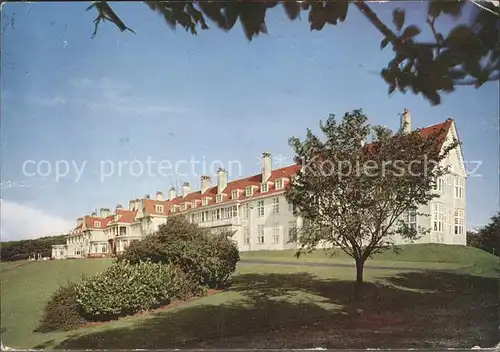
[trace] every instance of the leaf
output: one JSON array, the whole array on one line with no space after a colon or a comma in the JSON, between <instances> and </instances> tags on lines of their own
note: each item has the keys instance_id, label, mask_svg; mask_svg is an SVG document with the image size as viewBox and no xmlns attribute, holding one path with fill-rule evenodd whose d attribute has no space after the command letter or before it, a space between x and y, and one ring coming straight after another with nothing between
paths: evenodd
<instances>
[{"instance_id":1,"label":"leaf","mask_svg":"<svg viewBox=\"0 0 500 352\"><path fill-rule=\"evenodd\" d=\"M299 16L301 9L300 4L296 1L285 1L284 3L283 1L283 6L287 15L290 20L294 20Z\"/></svg>"},{"instance_id":2,"label":"leaf","mask_svg":"<svg viewBox=\"0 0 500 352\"><path fill-rule=\"evenodd\" d=\"M438 17L441 13L443 9L443 5L444 1L440 0L430 0L428 3L428 15L432 18Z\"/></svg>"},{"instance_id":3,"label":"leaf","mask_svg":"<svg viewBox=\"0 0 500 352\"><path fill-rule=\"evenodd\" d=\"M404 24L405 20L405 11L399 8L398 8L393 11L393 22L396 27L397 30L400 31Z\"/></svg>"},{"instance_id":4,"label":"leaf","mask_svg":"<svg viewBox=\"0 0 500 352\"><path fill-rule=\"evenodd\" d=\"M420 34L421 31L417 26L413 25L409 25L411 26L406 27L401 37L403 41L407 41L407 40L412 38L417 35Z\"/></svg>"},{"instance_id":5,"label":"leaf","mask_svg":"<svg viewBox=\"0 0 500 352\"><path fill-rule=\"evenodd\" d=\"M390 41L391 40L387 37L385 38L381 41L381 50L383 50L387 45Z\"/></svg>"},{"instance_id":6,"label":"leaf","mask_svg":"<svg viewBox=\"0 0 500 352\"><path fill-rule=\"evenodd\" d=\"M441 103L441 99L437 91L433 90L425 90L427 91L422 91L423 95L432 103L433 106L438 105Z\"/></svg>"}]
</instances>

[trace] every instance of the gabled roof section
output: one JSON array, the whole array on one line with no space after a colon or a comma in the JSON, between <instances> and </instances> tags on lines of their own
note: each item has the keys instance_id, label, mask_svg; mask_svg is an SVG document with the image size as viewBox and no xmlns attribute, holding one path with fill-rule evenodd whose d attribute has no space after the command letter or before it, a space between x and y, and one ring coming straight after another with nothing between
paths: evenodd
<instances>
[{"instance_id":1,"label":"gabled roof section","mask_svg":"<svg viewBox=\"0 0 500 352\"><path fill-rule=\"evenodd\" d=\"M160 201L153 199L145 199L143 200L144 208L149 215L155 215L164 216L168 215L168 210L169 206L168 205L168 201ZM156 205L162 205L163 207L163 211L161 212L157 212L156 209Z\"/></svg>"},{"instance_id":2,"label":"gabled roof section","mask_svg":"<svg viewBox=\"0 0 500 352\"><path fill-rule=\"evenodd\" d=\"M103 218L95 216L85 216L84 219L85 225L87 229L101 230L106 228L108 224L112 219L113 221L113 217L112 215L105 218ZM100 227L96 227L94 222L100 222Z\"/></svg>"},{"instance_id":3,"label":"gabled roof section","mask_svg":"<svg viewBox=\"0 0 500 352\"><path fill-rule=\"evenodd\" d=\"M446 136L447 136L450 129L454 123L453 119L450 118L445 121L441 123L423 128L419 130L421 135L424 137L428 137L432 135L441 131L437 137L437 147L440 151L442 149L444 141L446 140ZM457 139L458 137L458 132L457 134Z\"/></svg>"},{"instance_id":4,"label":"gabled roof section","mask_svg":"<svg viewBox=\"0 0 500 352\"><path fill-rule=\"evenodd\" d=\"M118 215L118 218L115 222L114 218L114 214L112 219L108 224L108 226L119 223L124 223L129 224L134 223L137 212L136 210L117 209L115 212L115 215Z\"/></svg>"}]
</instances>

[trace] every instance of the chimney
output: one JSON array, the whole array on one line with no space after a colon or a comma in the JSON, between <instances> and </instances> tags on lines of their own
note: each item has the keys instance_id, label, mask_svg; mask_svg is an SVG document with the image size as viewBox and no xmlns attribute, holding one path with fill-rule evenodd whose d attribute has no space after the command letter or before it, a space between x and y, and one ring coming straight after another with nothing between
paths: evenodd
<instances>
[{"instance_id":1,"label":"chimney","mask_svg":"<svg viewBox=\"0 0 500 352\"><path fill-rule=\"evenodd\" d=\"M77 221L77 227L83 224L83 218L78 218Z\"/></svg>"},{"instance_id":2,"label":"chimney","mask_svg":"<svg viewBox=\"0 0 500 352\"><path fill-rule=\"evenodd\" d=\"M401 132L404 134L410 133L411 131L411 115L408 110L409 109L405 108L404 111L401 116Z\"/></svg>"},{"instance_id":3,"label":"chimney","mask_svg":"<svg viewBox=\"0 0 500 352\"><path fill-rule=\"evenodd\" d=\"M169 200L172 200L177 197L176 191L175 187L171 187L169 191Z\"/></svg>"},{"instance_id":4,"label":"chimney","mask_svg":"<svg viewBox=\"0 0 500 352\"><path fill-rule=\"evenodd\" d=\"M134 210L135 204L135 200L130 200L129 203L129 210Z\"/></svg>"},{"instance_id":5,"label":"chimney","mask_svg":"<svg viewBox=\"0 0 500 352\"><path fill-rule=\"evenodd\" d=\"M188 182L184 182L182 187L183 193L183 197L187 196L190 192L190 183Z\"/></svg>"},{"instance_id":6,"label":"chimney","mask_svg":"<svg viewBox=\"0 0 500 352\"><path fill-rule=\"evenodd\" d=\"M148 194L146 194L145 197L145 199L150 199L150 195Z\"/></svg>"},{"instance_id":7,"label":"chimney","mask_svg":"<svg viewBox=\"0 0 500 352\"><path fill-rule=\"evenodd\" d=\"M218 179L217 182L217 193L220 194L221 194L226 187L227 185L227 172L225 169L221 168L219 168L217 172Z\"/></svg>"},{"instance_id":8,"label":"chimney","mask_svg":"<svg viewBox=\"0 0 500 352\"><path fill-rule=\"evenodd\" d=\"M121 209L123 209L123 206L121 204L117 204L116 206L116 210Z\"/></svg>"},{"instance_id":9,"label":"chimney","mask_svg":"<svg viewBox=\"0 0 500 352\"><path fill-rule=\"evenodd\" d=\"M266 182L270 178L272 169L271 154L267 152L263 152L265 153L262 153L262 183Z\"/></svg>"},{"instance_id":10,"label":"chimney","mask_svg":"<svg viewBox=\"0 0 500 352\"><path fill-rule=\"evenodd\" d=\"M202 175L201 178L201 192L202 194L206 192L211 186L211 177L207 175Z\"/></svg>"},{"instance_id":11,"label":"chimney","mask_svg":"<svg viewBox=\"0 0 500 352\"><path fill-rule=\"evenodd\" d=\"M163 193L161 191L157 191L156 194L156 200L158 201L162 201L164 200Z\"/></svg>"},{"instance_id":12,"label":"chimney","mask_svg":"<svg viewBox=\"0 0 500 352\"><path fill-rule=\"evenodd\" d=\"M106 208L100 208L100 209L99 217L101 218L105 218L112 214L111 213L110 209Z\"/></svg>"}]
</instances>

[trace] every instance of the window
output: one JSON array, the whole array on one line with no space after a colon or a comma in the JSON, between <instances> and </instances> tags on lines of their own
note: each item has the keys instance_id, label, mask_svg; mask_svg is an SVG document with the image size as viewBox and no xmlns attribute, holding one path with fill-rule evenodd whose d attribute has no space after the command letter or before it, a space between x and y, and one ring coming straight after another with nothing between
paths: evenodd
<instances>
[{"instance_id":1,"label":"window","mask_svg":"<svg viewBox=\"0 0 500 352\"><path fill-rule=\"evenodd\" d=\"M261 190L262 194L263 192L267 192L268 190L268 185L267 183L263 183L261 186Z\"/></svg>"},{"instance_id":2,"label":"window","mask_svg":"<svg viewBox=\"0 0 500 352\"><path fill-rule=\"evenodd\" d=\"M280 230L279 225L277 222L273 227L273 243L279 243L280 237Z\"/></svg>"},{"instance_id":3,"label":"window","mask_svg":"<svg viewBox=\"0 0 500 352\"><path fill-rule=\"evenodd\" d=\"M106 253L107 251L107 246L106 245L102 245L101 248L101 253Z\"/></svg>"},{"instance_id":4,"label":"window","mask_svg":"<svg viewBox=\"0 0 500 352\"><path fill-rule=\"evenodd\" d=\"M275 214L279 214L279 197L275 197L274 199L273 197L273 213Z\"/></svg>"},{"instance_id":5,"label":"window","mask_svg":"<svg viewBox=\"0 0 500 352\"><path fill-rule=\"evenodd\" d=\"M250 243L250 228L249 226L245 226L243 229L243 241L245 245L251 244Z\"/></svg>"},{"instance_id":6,"label":"window","mask_svg":"<svg viewBox=\"0 0 500 352\"><path fill-rule=\"evenodd\" d=\"M417 213L416 209L407 209L403 214L403 221L412 229L416 230L417 228ZM388 219L387 219L383 222L385 223L384 226L387 226L387 223Z\"/></svg>"},{"instance_id":7,"label":"window","mask_svg":"<svg viewBox=\"0 0 500 352\"><path fill-rule=\"evenodd\" d=\"M457 235L463 235L464 233L464 210L458 209L456 209L454 215L454 234Z\"/></svg>"},{"instance_id":8,"label":"window","mask_svg":"<svg viewBox=\"0 0 500 352\"><path fill-rule=\"evenodd\" d=\"M444 217L445 212L444 205L442 204L434 204L433 207L433 231L438 232L444 232Z\"/></svg>"},{"instance_id":9,"label":"window","mask_svg":"<svg viewBox=\"0 0 500 352\"><path fill-rule=\"evenodd\" d=\"M236 190L232 191L232 195L231 196L233 200L238 198L238 192L239 191Z\"/></svg>"},{"instance_id":10,"label":"window","mask_svg":"<svg viewBox=\"0 0 500 352\"><path fill-rule=\"evenodd\" d=\"M445 183L443 178L441 176L439 179L438 177L437 187L439 192L444 192L445 190Z\"/></svg>"},{"instance_id":11,"label":"window","mask_svg":"<svg viewBox=\"0 0 500 352\"><path fill-rule=\"evenodd\" d=\"M155 207L155 211L158 213L163 213L163 205L156 205Z\"/></svg>"},{"instance_id":12,"label":"window","mask_svg":"<svg viewBox=\"0 0 500 352\"><path fill-rule=\"evenodd\" d=\"M216 203L218 203L222 202L222 194L218 194L216 197Z\"/></svg>"},{"instance_id":13,"label":"window","mask_svg":"<svg viewBox=\"0 0 500 352\"><path fill-rule=\"evenodd\" d=\"M208 204L208 199L210 198L205 197L207 198L203 198L202 203L203 206L207 206Z\"/></svg>"},{"instance_id":14,"label":"window","mask_svg":"<svg viewBox=\"0 0 500 352\"><path fill-rule=\"evenodd\" d=\"M202 212L201 213L201 222L209 221L208 220L208 212L206 211Z\"/></svg>"},{"instance_id":15,"label":"window","mask_svg":"<svg viewBox=\"0 0 500 352\"><path fill-rule=\"evenodd\" d=\"M211 217L212 221L216 220L220 220L221 218L221 209L215 209L217 210L212 210L211 215Z\"/></svg>"},{"instance_id":16,"label":"window","mask_svg":"<svg viewBox=\"0 0 500 352\"><path fill-rule=\"evenodd\" d=\"M94 223L94 227L96 227L100 228L101 226L101 222L99 221L95 221Z\"/></svg>"},{"instance_id":17,"label":"window","mask_svg":"<svg viewBox=\"0 0 500 352\"><path fill-rule=\"evenodd\" d=\"M250 214L250 203L249 205L248 203L243 205L244 209L243 207L243 216L241 216L245 219L248 219Z\"/></svg>"},{"instance_id":18,"label":"window","mask_svg":"<svg viewBox=\"0 0 500 352\"><path fill-rule=\"evenodd\" d=\"M462 199L464 195L464 181L462 177L456 176L455 179L455 198L460 199Z\"/></svg>"},{"instance_id":19,"label":"window","mask_svg":"<svg viewBox=\"0 0 500 352\"><path fill-rule=\"evenodd\" d=\"M258 225L257 229L258 235L258 242L259 244L263 244L265 239L264 232L264 225Z\"/></svg>"},{"instance_id":20,"label":"window","mask_svg":"<svg viewBox=\"0 0 500 352\"><path fill-rule=\"evenodd\" d=\"M224 219L227 219L231 217L231 207L228 207L224 208L224 213L223 215Z\"/></svg>"},{"instance_id":21,"label":"window","mask_svg":"<svg viewBox=\"0 0 500 352\"><path fill-rule=\"evenodd\" d=\"M180 206L180 210L183 211L187 209L186 203L182 203Z\"/></svg>"},{"instance_id":22,"label":"window","mask_svg":"<svg viewBox=\"0 0 500 352\"><path fill-rule=\"evenodd\" d=\"M288 208L289 212L293 212L296 208L292 203L288 203Z\"/></svg>"},{"instance_id":23,"label":"window","mask_svg":"<svg viewBox=\"0 0 500 352\"><path fill-rule=\"evenodd\" d=\"M258 200L257 216L259 217L264 216L264 200L260 200L259 202Z\"/></svg>"},{"instance_id":24,"label":"window","mask_svg":"<svg viewBox=\"0 0 500 352\"><path fill-rule=\"evenodd\" d=\"M296 221L289 221L288 224L288 241L291 242L296 242L297 240Z\"/></svg>"},{"instance_id":25,"label":"window","mask_svg":"<svg viewBox=\"0 0 500 352\"><path fill-rule=\"evenodd\" d=\"M236 206L232 206L232 217L238 217L238 207Z\"/></svg>"},{"instance_id":26,"label":"window","mask_svg":"<svg viewBox=\"0 0 500 352\"><path fill-rule=\"evenodd\" d=\"M246 189L246 196L251 196L253 192L253 187L251 186L247 186Z\"/></svg>"},{"instance_id":27,"label":"window","mask_svg":"<svg viewBox=\"0 0 500 352\"><path fill-rule=\"evenodd\" d=\"M277 179L275 184L275 188L278 189L284 188L283 187L283 179Z\"/></svg>"}]
</instances>

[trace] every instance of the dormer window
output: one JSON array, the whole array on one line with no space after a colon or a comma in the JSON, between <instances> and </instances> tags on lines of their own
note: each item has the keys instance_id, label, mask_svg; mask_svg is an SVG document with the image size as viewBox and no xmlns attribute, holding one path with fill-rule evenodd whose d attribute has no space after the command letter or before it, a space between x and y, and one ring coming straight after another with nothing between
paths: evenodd
<instances>
[{"instance_id":1,"label":"dormer window","mask_svg":"<svg viewBox=\"0 0 500 352\"><path fill-rule=\"evenodd\" d=\"M94 223L94 227L100 228L101 226L101 222L99 221L95 221Z\"/></svg>"},{"instance_id":2,"label":"dormer window","mask_svg":"<svg viewBox=\"0 0 500 352\"><path fill-rule=\"evenodd\" d=\"M196 199L195 201L192 201L191 206L192 208L196 208L197 204L197 203Z\"/></svg>"},{"instance_id":3,"label":"dormer window","mask_svg":"<svg viewBox=\"0 0 500 352\"><path fill-rule=\"evenodd\" d=\"M279 178L281 179L277 179L275 184L275 188L278 189L284 188L283 187L283 179Z\"/></svg>"},{"instance_id":4,"label":"dormer window","mask_svg":"<svg viewBox=\"0 0 500 352\"><path fill-rule=\"evenodd\" d=\"M186 207L186 203L182 203L180 206L180 210L182 211L186 210L187 206Z\"/></svg>"},{"instance_id":5,"label":"dormer window","mask_svg":"<svg viewBox=\"0 0 500 352\"><path fill-rule=\"evenodd\" d=\"M268 191L268 185L267 183L263 183L261 186L261 192L263 193Z\"/></svg>"},{"instance_id":6,"label":"dormer window","mask_svg":"<svg viewBox=\"0 0 500 352\"><path fill-rule=\"evenodd\" d=\"M247 197L252 195L253 191L253 187L251 186L247 186L246 189L246 195Z\"/></svg>"},{"instance_id":7,"label":"dormer window","mask_svg":"<svg viewBox=\"0 0 500 352\"><path fill-rule=\"evenodd\" d=\"M218 194L216 197L216 203L218 203L222 202L223 198L222 199L222 194Z\"/></svg>"},{"instance_id":8,"label":"dormer window","mask_svg":"<svg viewBox=\"0 0 500 352\"><path fill-rule=\"evenodd\" d=\"M155 212L158 213L163 213L163 205L155 205Z\"/></svg>"},{"instance_id":9,"label":"dormer window","mask_svg":"<svg viewBox=\"0 0 500 352\"><path fill-rule=\"evenodd\" d=\"M207 206L208 204L208 199L210 198L203 198L202 203L203 206Z\"/></svg>"},{"instance_id":10,"label":"dormer window","mask_svg":"<svg viewBox=\"0 0 500 352\"><path fill-rule=\"evenodd\" d=\"M233 192L232 190L232 196L231 196L233 200L237 199L238 197L238 190L234 190Z\"/></svg>"}]
</instances>

